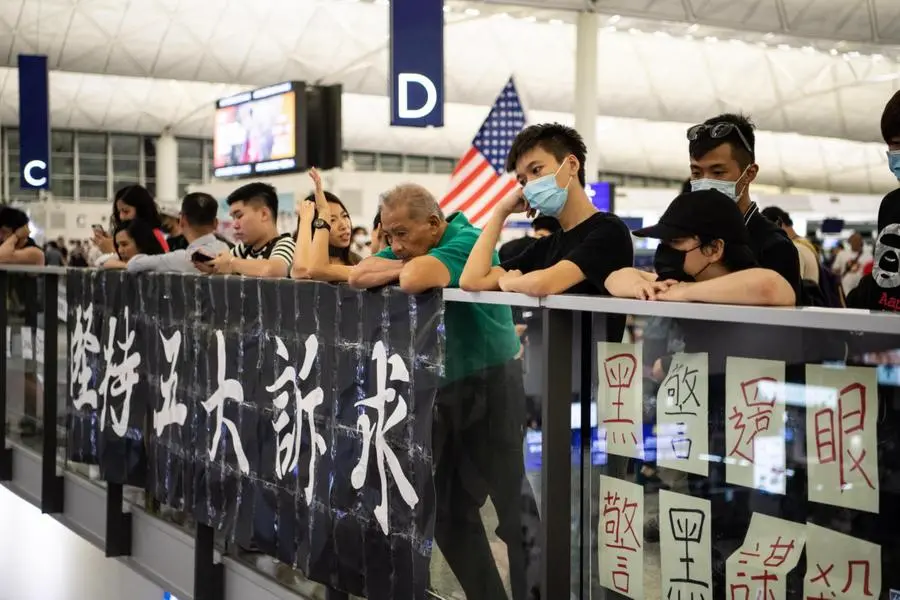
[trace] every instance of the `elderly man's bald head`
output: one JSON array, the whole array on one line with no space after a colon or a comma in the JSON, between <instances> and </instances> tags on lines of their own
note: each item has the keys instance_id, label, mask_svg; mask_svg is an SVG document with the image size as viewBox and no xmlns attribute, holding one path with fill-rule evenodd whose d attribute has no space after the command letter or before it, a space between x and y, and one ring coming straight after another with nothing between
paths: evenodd
<instances>
[{"instance_id":1,"label":"elderly man's bald head","mask_svg":"<svg viewBox=\"0 0 900 600\"><path fill-rule=\"evenodd\" d=\"M445 218L436 199L428 190L418 184L402 184L387 192L381 199L382 230L387 243L397 257L406 260L426 254L439 243L447 225Z\"/></svg>"}]
</instances>

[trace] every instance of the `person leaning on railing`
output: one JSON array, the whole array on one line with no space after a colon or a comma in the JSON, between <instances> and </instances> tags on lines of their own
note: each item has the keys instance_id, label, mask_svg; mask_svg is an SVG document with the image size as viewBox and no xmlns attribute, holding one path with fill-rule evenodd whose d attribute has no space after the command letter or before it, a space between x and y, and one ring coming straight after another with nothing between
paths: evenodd
<instances>
[{"instance_id":1,"label":"person leaning on railing","mask_svg":"<svg viewBox=\"0 0 900 600\"><path fill-rule=\"evenodd\" d=\"M298 227L291 271L291 278L331 282L346 282L353 266L360 262L360 258L350 250L352 225L348 211L338 197L324 190L321 177L317 169L313 168L308 173L315 186L315 191L297 205Z\"/></svg>"},{"instance_id":2,"label":"person leaning on railing","mask_svg":"<svg viewBox=\"0 0 900 600\"><path fill-rule=\"evenodd\" d=\"M735 203L718 191L705 190L681 194L670 204L657 224L634 232L634 236L661 239L654 260L654 271L667 274L667 279L662 280L655 274L628 267L614 272L606 279L606 287L613 296L646 300L697 302L767 306L794 306L796 297L793 287L774 270L759 268L750 245L750 238L741 213Z\"/></svg>"},{"instance_id":3,"label":"person leaning on railing","mask_svg":"<svg viewBox=\"0 0 900 600\"><path fill-rule=\"evenodd\" d=\"M114 233L114 237L116 253L115 257L108 257L100 261L97 265L105 269L125 269L130 261L138 255L160 255L165 253L166 251L151 225L139 219L121 222Z\"/></svg>"},{"instance_id":4,"label":"person leaning on railing","mask_svg":"<svg viewBox=\"0 0 900 600\"><path fill-rule=\"evenodd\" d=\"M29 217L22 211L11 207L5 206L0 209L0 264L36 265L42 267L45 263L45 255L30 236Z\"/></svg>"},{"instance_id":5,"label":"person leaning on railing","mask_svg":"<svg viewBox=\"0 0 900 600\"><path fill-rule=\"evenodd\" d=\"M288 276L294 253L295 242L291 234L279 234L277 223L278 207L278 194L273 186L258 181L240 187L229 195L226 201L233 224L234 233L239 243L229 251L223 251L211 261L195 262L196 269L205 274L237 274L250 277L279 278Z\"/></svg>"},{"instance_id":6,"label":"person leaning on railing","mask_svg":"<svg viewBox=\"0 0 900 600\"><path fill-rule=\"evenodd\" d=\"M538 518L533 493L524 473L523 445L525 406L521 364L515 359L519 346L509 306L448 302L445 310L446 358L444 383L436 398L433 448L435 469L436 511L435 540L468 598L506 598L505 590L479 512L489 495L499 518L497 536L505 542L508 555L513 600L533 599L538 581L535 556L540 552L536 533ZM388 247L357 265L350 273L350 285L359 288L374 288L397 282L406 293L418 294L434 288L458 287L463 268L480 232L459 212L446 219L434 197L421 186L406 183L385 194L381 204L382 230Z\"/></svg>"}]
</instances>

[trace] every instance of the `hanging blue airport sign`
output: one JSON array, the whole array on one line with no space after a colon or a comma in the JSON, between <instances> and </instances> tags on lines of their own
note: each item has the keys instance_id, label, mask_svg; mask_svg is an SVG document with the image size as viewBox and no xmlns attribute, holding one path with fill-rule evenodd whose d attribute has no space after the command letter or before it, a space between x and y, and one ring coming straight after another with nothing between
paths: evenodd
<instances>
[{"instance_id":1,"label":"hanging blue airport sign","mask_svg":"<svg viewBox=\"0 0 900 600\"><path fill-rule=\"evenodd\" d=\"M442 127L444 123L444 37L443 0L392 0L390 7L390 71L391 125L413 127Z\"/></svg>"},{"instance_id":2,"label":"hanging blue airport sign","mask_svg":"<svg viewBox=\"0 0 900 600\"><path fill-rule=\"evenodd\" d=\"M50 128L48 64L46 55L18 55L19 94L19 159L20 189L50 189Z\"/></svg>"}]
</instances>

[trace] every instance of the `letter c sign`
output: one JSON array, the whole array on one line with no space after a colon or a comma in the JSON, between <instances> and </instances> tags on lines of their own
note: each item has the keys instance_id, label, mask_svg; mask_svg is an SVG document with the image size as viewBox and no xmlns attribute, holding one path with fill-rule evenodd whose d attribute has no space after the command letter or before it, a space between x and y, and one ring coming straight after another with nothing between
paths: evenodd
<instances>
[{"instance_id":1,"label":"letter c sign","mask_svg":"<svg viewBox=\"0 0 900 600\"><path fill-rule=\"evenodd\" d=\"M23 178L27 184L36 188L40 188L46 185L47 181L46 173L47 169L47 163L40 160L31 160L23 167ZM36 171L38 175L34 175Z\"/></svg>"}]
</instances>

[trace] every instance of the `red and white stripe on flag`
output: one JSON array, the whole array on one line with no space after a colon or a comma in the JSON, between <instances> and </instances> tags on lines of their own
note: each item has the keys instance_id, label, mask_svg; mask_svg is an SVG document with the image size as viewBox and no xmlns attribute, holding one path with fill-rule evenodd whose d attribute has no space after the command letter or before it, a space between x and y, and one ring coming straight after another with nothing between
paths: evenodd
<instances>
[{"instance_id":1,"label":"red and white stripe on flag","mask_svg":"<svg viewBox=\"0 0 900 600\"><path fill-rule=\"evenodd\" d=\"M439 204L446 215L459 211L466 215L470 222L480 227L487 221L495 205L515 188L517 183L513 174L506 172L506 160L515 138L525 125L524 109L512 78L510 78L496 99L488 116L475 136L471 146L458 163L452 175L449 190Z\"/></svg>"}]
</instances>

